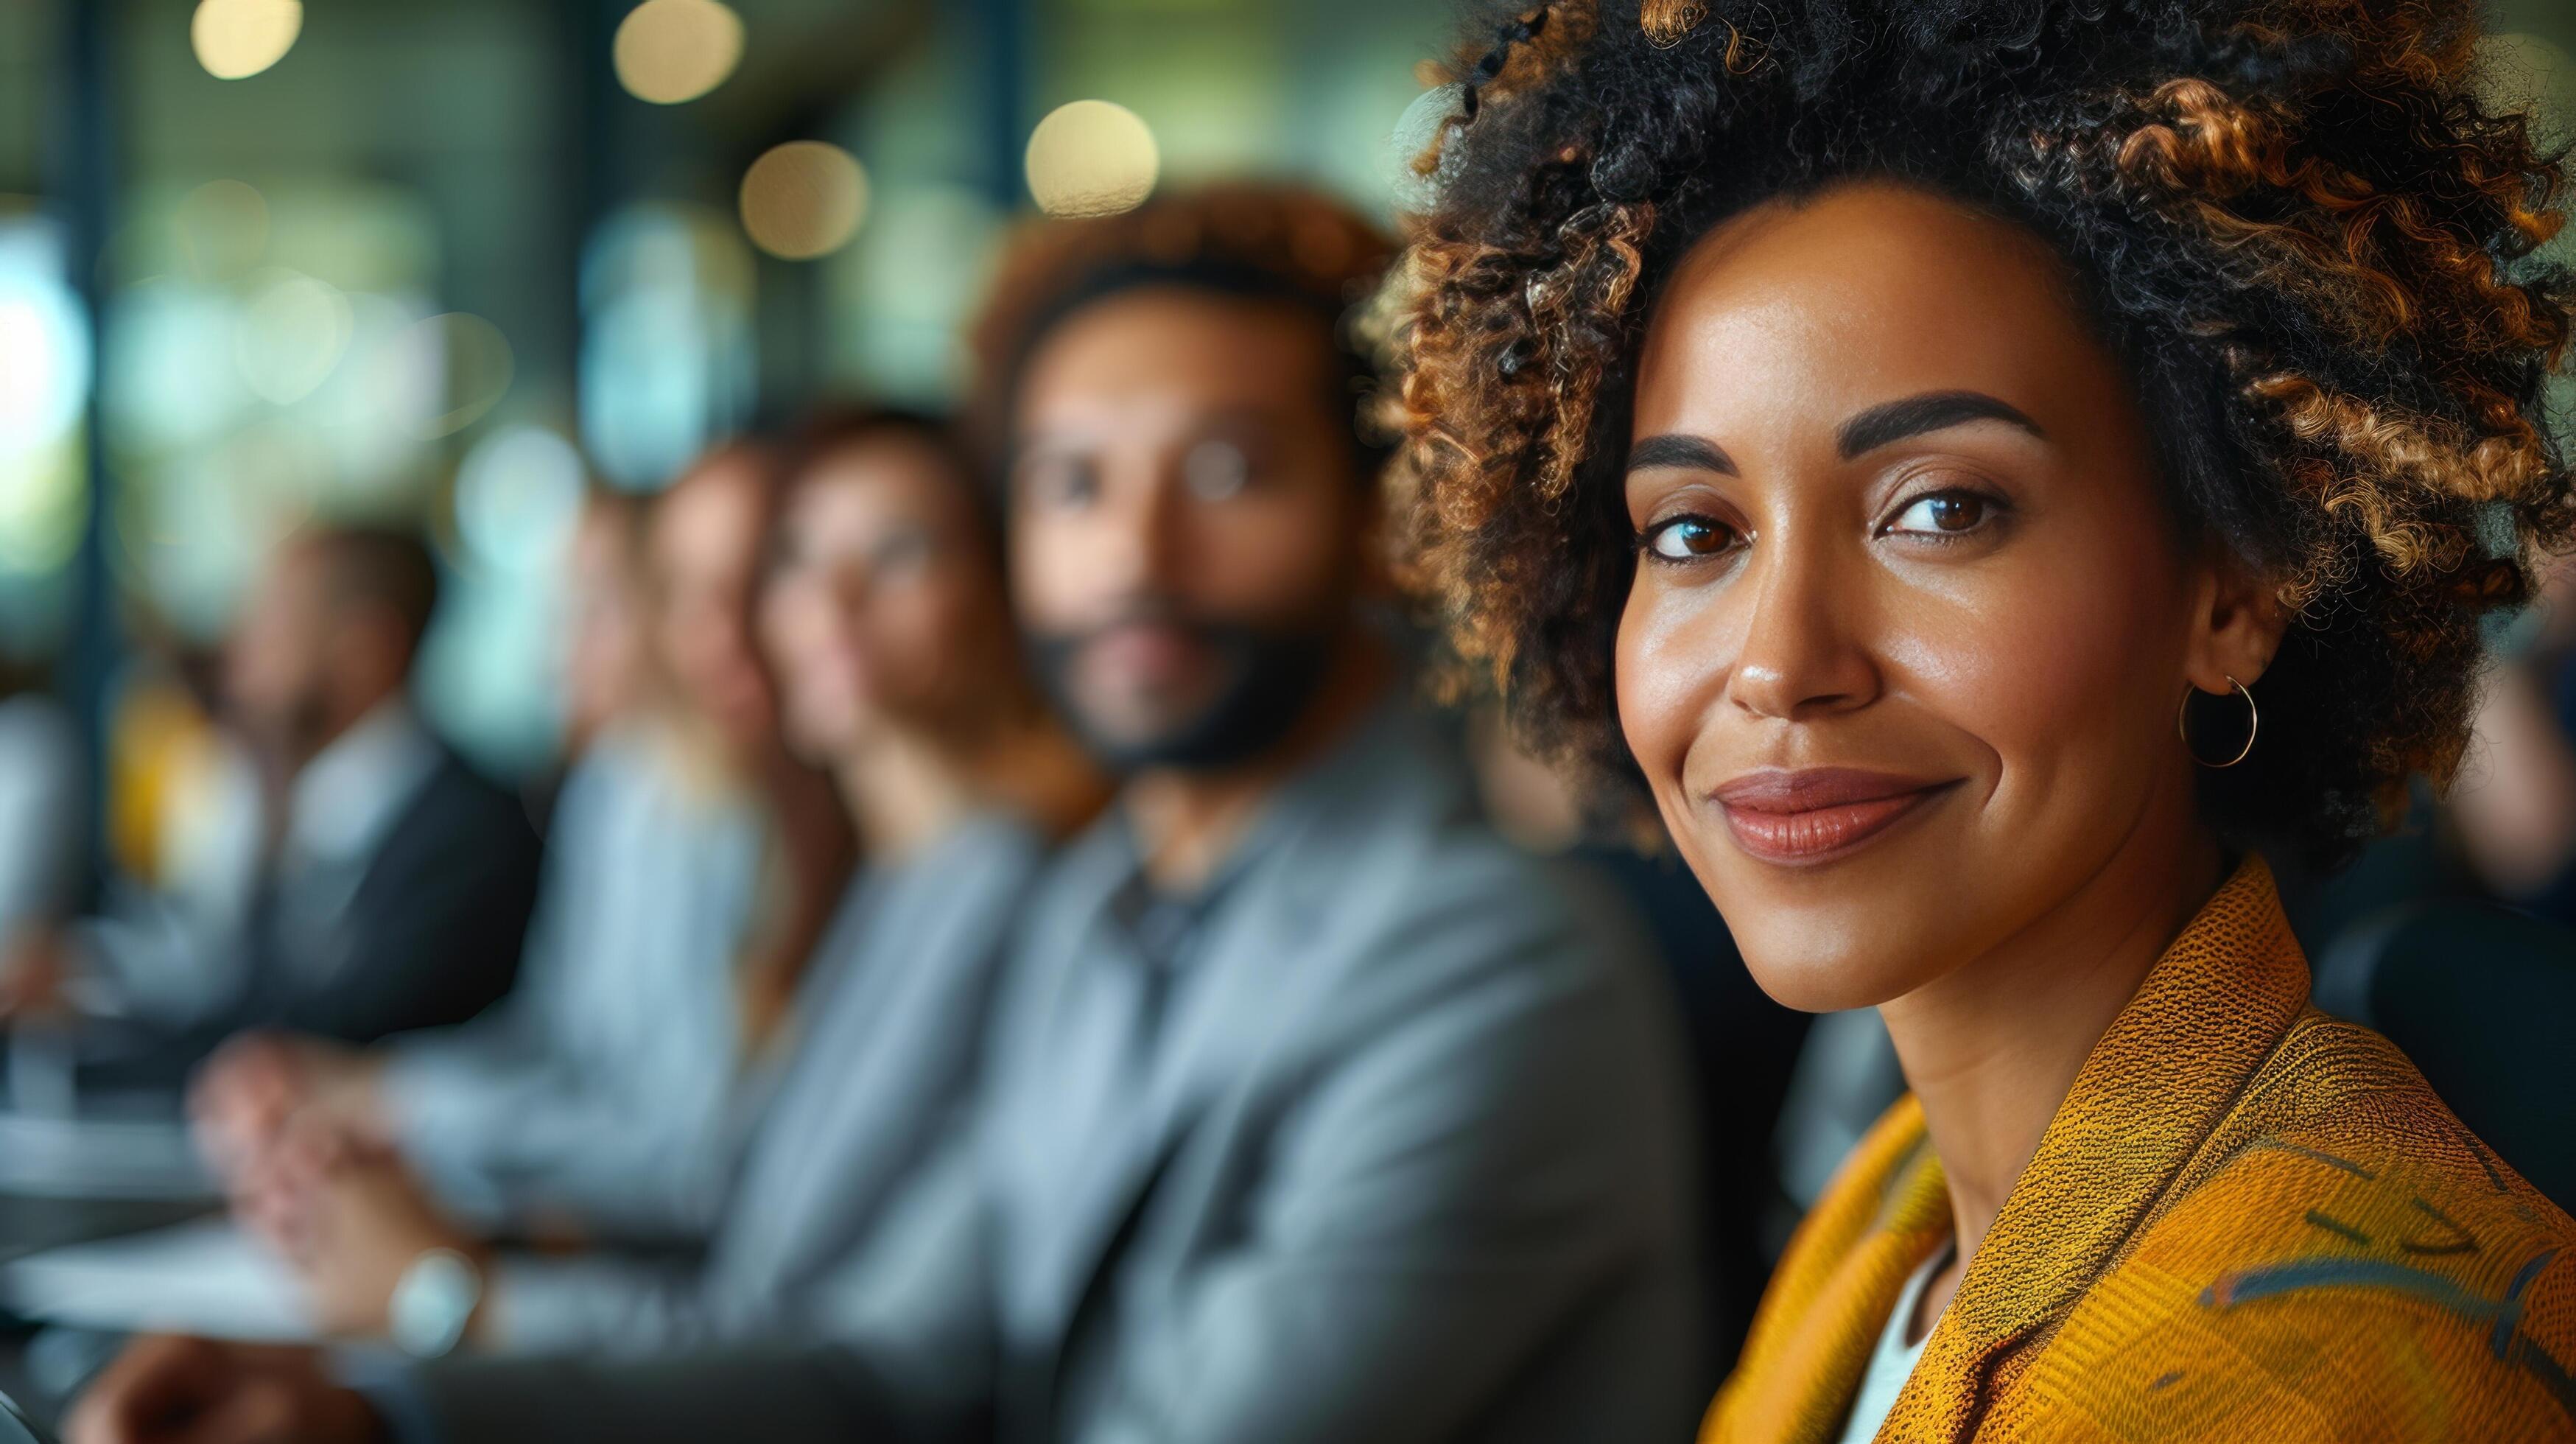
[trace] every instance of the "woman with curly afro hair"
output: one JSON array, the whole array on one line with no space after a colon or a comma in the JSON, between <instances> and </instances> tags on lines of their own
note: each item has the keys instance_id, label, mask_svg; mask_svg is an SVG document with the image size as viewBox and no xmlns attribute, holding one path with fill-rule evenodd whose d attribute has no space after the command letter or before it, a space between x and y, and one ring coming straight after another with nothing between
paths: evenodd
<instances>
[{"instance_id":1,"label":"woman with curly afro hair","mask_svg":"<svg viewBox=\"0 0 2576 1444\"><path fill-rule=\"evenodd\" d=\"M2468 1133L2385 1040L2315 1012L2264 855L2344 856L2389 815L2412 777L2448 778L2468 736L2483 618L2524 598L2534 557L2567 539L2576 510L2542 397L2569 341L2571 278L2538 255L2560 226L2558 161L2472 91L2476 8L2447 0L1649 0L1546 5L1480 34L1440 97L1396 338L1421 579L1440 601L1462 664L1500 690L1527 740L1641 785L1769 993L1801 1009L1880 1008L1913 1088L1860 1146L1791 1243L1707 1439L2576 1439L2576 1227Z\"/></svg>"}]
</instances>

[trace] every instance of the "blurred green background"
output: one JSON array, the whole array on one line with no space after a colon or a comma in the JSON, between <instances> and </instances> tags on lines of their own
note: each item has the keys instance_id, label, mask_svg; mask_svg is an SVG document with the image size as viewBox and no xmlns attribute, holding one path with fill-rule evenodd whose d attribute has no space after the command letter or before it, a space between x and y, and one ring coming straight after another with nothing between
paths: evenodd
<instances>
[{"instance_id":1,"label":"blurred green background","mask_svg":"<svg viewBox=\"0 0 2576 1444\"><path fill-rule=\"evenodd\" d=\"M422 689L448 730L504 771L541 763L551 743L556 558L587 475L640 491L659 486L700 443L779 403L836 392L936 401L959 381L957 322L980 286L999 227L1031 207L1031 132L1069 101L1113 101L1108 132L1059 137L1060 188L1135 182L1133 124L1141 120L1162 182L1232 171L1306 176L1384 213L1390 131L1418 90L1413 68L1455 33L1453 0L314 0L0 0L0 665L54 678L95 724L137 642L180 651L218 635L266 539L305 514L428 517L455 574ZM2565 0L2498 0L2489 68L2498 91L2544 103L2560 136L2576 136L2576 7Z\"/></svg>"},{"instance_id":2,"label":"blurred green background","mask_svg":"<svg viewBox=\"0 0 2576 1444\"><path fill-rule=\"evenodd\" d=\"M654 0L0 0L0 659L65 671L68 692L101 696L138 635L183 647L218 635L268 537L311 512L430 518L454 572L422 694L466 745L503 770L540 762L551 743L555 560L586 472L618 487L653 489L702 443L770 406L828 393L935 402L960 380L957 323L981 284L999 228L1032 206L1025 164L1033 127L1063 102L1105 98L1144 121L1162 180L1243 171L1308 176L1383 212L1379 169L1393 123L1418 90L1412 69L1453 31L1449 0ZM746 174L776 146L825 141L856 159L864 203L831 193L849 170L783 176L792 258L754 245Z\"/></svg>"}]
</instances>

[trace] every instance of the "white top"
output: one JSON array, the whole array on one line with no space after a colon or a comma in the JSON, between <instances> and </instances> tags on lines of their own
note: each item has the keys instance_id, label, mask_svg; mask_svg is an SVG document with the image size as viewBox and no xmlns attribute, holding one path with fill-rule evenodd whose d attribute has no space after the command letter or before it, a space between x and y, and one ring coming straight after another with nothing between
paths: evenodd
<instances>
[{"instance_id":1,"label":"white top","mask_svg":"<svg viewBox=\"0 0 2576 1444\"><path fill-rule=\"evenodd\" d=\"M1866 1444L1876 1436L1920 1358L1931 1331L1928 1327L1923 1337L1908 1343L1904 1335L1931 1278L1950 1261L1954 1249L1944 1246L1916 1270L1900 1293L1865 1369L1847 1422L1839 1437L1839 1444Z\"/></svg>"}]
</instances>

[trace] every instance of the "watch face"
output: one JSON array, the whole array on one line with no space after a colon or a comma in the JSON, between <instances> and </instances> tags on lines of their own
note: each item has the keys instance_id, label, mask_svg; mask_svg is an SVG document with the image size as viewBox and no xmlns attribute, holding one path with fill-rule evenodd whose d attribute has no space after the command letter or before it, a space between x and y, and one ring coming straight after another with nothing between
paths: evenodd
<instances>
[{"instance_id":1,"label":"watch face","mask_svg":"<svg viewBox=\"0 0 2576 1444\"><path fill-rule=\"evenodd\" d=\"M10 1398L0 1393L0 1444L57 1444L54 1436L36 1427Z\"/></svg>"},{"instance_id":2,"label":"watch face","mask_svg":"<svg viewBox=\"0 0 2576 1444\"><path fill-rule=\"evenodd\" d=\"M448 1353L460 1342L479 1303L482 1287L479 1271L471 1261L451 1250L433 1248L416 1259L404 1272L388 1301L389 1334L397 1347L417 1357L437 1357Z\"/></svg>"}]
</instances>

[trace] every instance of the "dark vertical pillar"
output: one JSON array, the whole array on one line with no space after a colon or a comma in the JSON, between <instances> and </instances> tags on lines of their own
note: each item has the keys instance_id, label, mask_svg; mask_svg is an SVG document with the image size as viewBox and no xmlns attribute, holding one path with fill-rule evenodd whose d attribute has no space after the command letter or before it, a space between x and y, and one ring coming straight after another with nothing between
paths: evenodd
<instances>
[{"instance_id":1,"label":"dark vertical pillar","mask_svg":"<svg viewBox=\"0 0 2576 1444\"><path fill-rule=\"evenodd\" d=\"M561 244L553 259L561 274L562 323L578 395L580 340L580 264L591 235L633 186L619 125L618 107L621 95L612 64L615 31L634 0L556 0L560 73L566 77L561 131L566 143L555 151L562 172L553 191L561 202L556 221Z\"/></svg>"},{"instance_id":2,"label":"dark vertical pillar","mask_svg":"<svg viewBox=\"0 0 2576 1444\"><path fill-rule=\"evenodd\" d=\"M122 7L102 0L57 0L61 56L48 117L45 187L66 223L66 258L93 337L94 378L104 374L107 347L103 266L120 180L114 141L113 18ZM85 419L86 501L80 542L73 561L67 635L58 670L58 689L80 728L86 747L91 879L94 885L106 856L106 748L110 692L123 652L110 560L113 497L106 457L101 388L93 379Z\"/></svg>"},{"instance_id":3,"label":"dark vertical pillar","mask_svg":"<svg viewBox=\"0 0 2576 1444\"><path fill-rule=\"evenodd\" d=\"M1024 201L1024 151L1034 120L1032 91L1038 19L1036 0L972 0L941 8L965 29L965 54L982 59L982 139L984 180L989 198L1005 212L1018 210Z\"/></svg>"}]
</instances>

